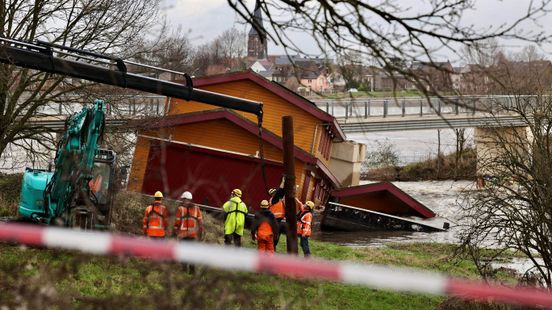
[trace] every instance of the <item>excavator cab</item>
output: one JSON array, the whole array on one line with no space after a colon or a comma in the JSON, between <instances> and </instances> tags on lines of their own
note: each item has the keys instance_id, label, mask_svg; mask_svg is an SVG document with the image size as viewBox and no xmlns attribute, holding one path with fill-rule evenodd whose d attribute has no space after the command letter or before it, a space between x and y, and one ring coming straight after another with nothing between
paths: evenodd
<instances>
[{"instance_id":1,"label":"excavator cab","mask_svg":"<svg viewBox=\"0 0 552 310\"><path fill-rule=\"evenodd\" d=\"M108 229L111 222L112 203L115 174L116 153L111 150L99 149L95 152L94 163L91 175L92 177L85 188L76 198L72 207L68 209L68 213L60 224L66 226L79 227L83 229ZM20 200L19 213L23 220L38 222L47 222L48 214L44 205L45 199L44 194L53 175L53 172L45 170L27 168L24 174Z\"/></svg>"},{"instance_id":2,"label":"excavator cab","mask_svg":"<svg viewBox=\"0 0 552 310\"><path fill-rule=\"evenodd\" d=\"M115 171L116 155L114 151L105 149L98 149L95 154L94 165L92 171L92 178L88 181L87 188L76 200L76 207L72 208L69 220L69 226L78 227L82 229L108 229L111 222L112 203L115 175Z\"/></svg>"}]
</instances>

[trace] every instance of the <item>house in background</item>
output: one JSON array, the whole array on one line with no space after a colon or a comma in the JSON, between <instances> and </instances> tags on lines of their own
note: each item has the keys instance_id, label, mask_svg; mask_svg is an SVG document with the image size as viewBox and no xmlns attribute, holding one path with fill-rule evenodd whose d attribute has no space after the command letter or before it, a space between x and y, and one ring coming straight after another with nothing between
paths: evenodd
<instances>
[{"instance_id":1,"label":"house in background","mask_svg":"<svg viewBox=\"0 0 552 310\"><path fill-rule=\"evenodd\" d=\"M244 201L255 208L262 199L267 199L266 187L275 187L281 182L283 161L281 119L282 115L292 115L294 120L295 162L296 183L298 187L297 195L300 199L324 203L332 190L346 186L355 185L354 169L360 165L358 156L347 161L346 156L340 156L339 171L332 171L332 154L334 146L345 142L346 138L334 117L321 110L313 103L275 82L270 81L251 71L245 71L194 79L194 87L219 93L262 102L264 111L263 132L261 140L258 135L257 119L255 115L220 108L202 103L169 98L167 104L168 117L139 131L128 187L130 190L147 193L162 190L170 197L177 198L183 190L192 190L196 202L219 206L227 199L232 188L241 188L244 192ZM265 159L264 164L259 157L261 144ZM345 169L351 169L350 173L343 173Z\"/></svg>"},{"instance_id":2,"label":"house in background","mask_svg":"<svg viewBox=\"0 0 552 310\"><path fill-rule=\"evenodd\" d=\"M416 62L412 63L410 70L420 78L422 83L425 84L425 88L429 91L431 90L447 92L453 90L453 85L452 76L454 72L453 67L449 61L444 62Z\"/></svg>"},{"instance_id":3,"label":"house in background","mask_svg":"<svg viewBox=\"0 0 552 310\"><path fill-rule=\"evenodd\" d=\"M274 71L274 64L270 61L266 59L257 59L250 67L250 68L253 72L257 73L265 78L269 80L275 80L273 79Z\"/></svg>"}]
</instances>

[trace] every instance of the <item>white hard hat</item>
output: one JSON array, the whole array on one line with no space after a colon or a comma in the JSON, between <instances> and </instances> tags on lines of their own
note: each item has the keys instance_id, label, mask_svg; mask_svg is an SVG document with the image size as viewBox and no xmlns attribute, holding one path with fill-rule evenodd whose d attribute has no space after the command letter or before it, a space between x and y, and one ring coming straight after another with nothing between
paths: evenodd
<instances>
[{"instance_id":1,"label":"white hard hat","mask_svg":"<svg viewBox=\"0 0 552 310\"><path fill-rule=\"evenodd\" d=\"M192 200L192 194L188 191L184 191L186 192L182 193L181 197L179 198L184 199Z\"/></svg>"}]
</instances>

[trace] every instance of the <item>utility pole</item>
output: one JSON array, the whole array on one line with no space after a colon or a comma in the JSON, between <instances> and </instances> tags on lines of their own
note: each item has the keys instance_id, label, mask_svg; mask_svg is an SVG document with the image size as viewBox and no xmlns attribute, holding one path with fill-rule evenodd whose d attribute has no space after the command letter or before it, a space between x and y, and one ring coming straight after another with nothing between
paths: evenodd
<instances>
[{"instance_id":1,"label":"utility pole","mask_svg":"<svg viewBox=\"0 0 552 310\"><path fill-rule=\"evenodd\" d=\"M295 201L295 192L296 188L295 183L294 135L293 130L293 120L292 116L282 116L282 123L283 149L283 164L285 180L284 181L285 203L285 213L287 225L289 230L287 236L287 252L289 253L298 254L297 235L296 204Z\"/></svg>"}]
</instances>

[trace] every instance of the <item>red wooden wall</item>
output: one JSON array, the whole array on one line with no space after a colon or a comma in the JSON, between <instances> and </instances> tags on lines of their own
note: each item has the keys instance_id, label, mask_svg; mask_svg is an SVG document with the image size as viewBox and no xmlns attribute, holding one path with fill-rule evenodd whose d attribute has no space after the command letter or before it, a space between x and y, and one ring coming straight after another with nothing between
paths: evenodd
<instances>
[{"instance_id":1,"label":"red wooden wall","mask_svg":"<svg viewBox=\"0 0 552 310\"><path fill-rule=\"evenodd\" d=\"M243 200L251 210L257 210L261 200L268 198L263 180L261 169L261 162L258 158L173 143L166 143L162 145L158 142L152 142L143 185L142 192L151 194L160 189L167 197L178 198L182 192L187 190L193 193L194 202L221 207L224 202L228 200L232 189L239 188L243 191ZM265 168L268 186L279 184L283 171L281 164L269 161L265 163Z\"/></svg>"}]
</instances>

